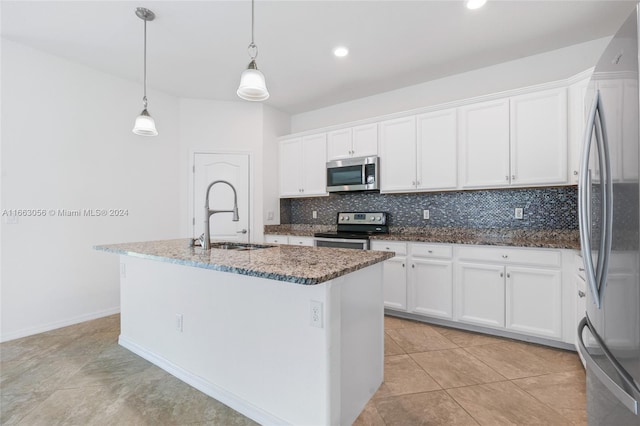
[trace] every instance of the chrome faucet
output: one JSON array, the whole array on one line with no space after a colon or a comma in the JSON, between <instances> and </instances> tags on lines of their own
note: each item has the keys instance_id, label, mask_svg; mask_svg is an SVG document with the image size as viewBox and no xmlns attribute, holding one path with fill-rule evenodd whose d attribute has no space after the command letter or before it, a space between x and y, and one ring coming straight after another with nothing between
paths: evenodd
<instances>
[{"instance_id":1,"label":"chrome faucet","mask_svg":"<svg viewBox=\"0 0 640 426\"><path fill-rule=\"evenodd\" d=\"M203 238L201 238L201 245L204 250L208 250L211 248L210 233L210 218L213 214L220 213L232 213L233 217L232 220L236 222L239 221L237 198L237 193L235 187L227 181L223 180L218 180L211 183L206 190L205 205L205 214L204 218L205 224ZM209 196L211 188L218 183L222 183L230 186L234 194L234 205L232 210L212 210L209 206Z\"/></svg>"}]
</instances>

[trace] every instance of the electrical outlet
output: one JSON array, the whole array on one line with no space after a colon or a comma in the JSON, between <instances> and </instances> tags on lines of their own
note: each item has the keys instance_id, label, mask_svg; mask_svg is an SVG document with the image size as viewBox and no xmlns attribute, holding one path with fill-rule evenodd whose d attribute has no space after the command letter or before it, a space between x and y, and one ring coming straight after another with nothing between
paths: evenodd
<instances>
[{"instance_id":1,"label":"electrical outlet","mask_svg":"<svg viewBox=\"0 0 640 426\"><path fill-rule=\"evenodd\" d=\"M515 219L523 219L523 208L515 208Z\"/></svg>"},{"instance_id":2,"label":"electrical outlet","mask_svg":"<svg viewBox=\"0 0 640 426\"><path fill-rule=\"evenodd\" d=\"M322 302L311 300L310 303L310 325L319 328L323 328L323 306Z\"/></svg>"},{"instance_id":3,"label":"electrical outlet","mask_svg":"<svg viewBox=\"0 0 640 426\"><path fill-rule=\"evenodd\" d=\"M430 219L430 213L428 209L424 209L423 212L423 219L427 220Z\"/></svg>"},{"instance_id":4,"label":"electrical outlet","mask_svg":"<svg viewBox=\"0 0 640 426\"><path fill-rule=\"evenodd\" d=\"M313 210L315 211L312 211L312 217L313 219L317 219L317 211Z\"/></svg>"},{"instance_id":5,"label":"electrical outlet","mask_svg":"<svg viewBox=\"0 0 640 426\"><path fill-rule=\"evenodd\" d=\"M273 220L274 218L274 212L272 211L268 211L267 214L267 220Z\"/></svg>"},{"instance_id":6,"label":"electrical outlet","mask_svg":"<svg viewBox=\"0 0 640 426\"><path fill-rule=\"evenodd\" d=\"M175 326L177 331L182 332L183 330L183 315L181 314L176 314L175 322Z\"/></svg>"}]
</instances>

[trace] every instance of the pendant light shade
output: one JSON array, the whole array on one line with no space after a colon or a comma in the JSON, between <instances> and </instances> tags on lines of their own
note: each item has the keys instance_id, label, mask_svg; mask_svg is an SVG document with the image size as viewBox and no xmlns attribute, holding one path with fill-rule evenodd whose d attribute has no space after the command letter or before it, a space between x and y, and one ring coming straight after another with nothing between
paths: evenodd
<instances>
[{"instance_id":1,"label":"pendant light shade","mask_svg":"<svg viewBox=\"0 0 640 426\"><path fill-rule=\"evenodd\" d=\"M140 115L136 118L134 127L132 131L135 134L143 136L154 136L158 135L156 128L154 119L149 114L147 110L148 103L146 93L146 88L147 84L146 79L146 50L147 45L146 38L146 23L155 19L155 15L151 10L140 7L135 12L138 17L144 21L144 50L143 83L144 87L143 102L143 109Z\"/></svg>"},{"instance_id":2,"label":"pendant light shade","mask_svg":"<svg viewBox=\"0 0 640 426\"><path fill-rule=\"evenodd\" d=\"M145 108L140 115L136 118L133 133L143 136L157 136L158 134L155 126L155 122L148 112Z\"/></svg>"},{"instance_id":3,"label":"pendant light shade","mask_svg":"<svg viewBox=\"0 0 640 426\"><path fill-rule=\"evenodd\" d=\"M252 0L251 33L251 42L248 47L248 50L251 60L246 70L242 73L239 87L237 91L237 95L244 100L253 101L263 101L269 98L269 93L266 87L265 78L261 71L259 71L255 60L258 53L258 49L254 42L254 0Z\"/></svg>"},{"instance_id":4,"label":"pendant light shade","mask_svg":"<svg viewBox=\"0 0 640 426\"><path fill-rule=\"evenodd\" d=\"M262 101L268 99L269 95L266 85L264 76L261 71L258 70L254 60L252 60L246 70L242 73L241 78L240 85L237 91L237 94L240 98L251 101Z\"/></svg>"}]
</instances>

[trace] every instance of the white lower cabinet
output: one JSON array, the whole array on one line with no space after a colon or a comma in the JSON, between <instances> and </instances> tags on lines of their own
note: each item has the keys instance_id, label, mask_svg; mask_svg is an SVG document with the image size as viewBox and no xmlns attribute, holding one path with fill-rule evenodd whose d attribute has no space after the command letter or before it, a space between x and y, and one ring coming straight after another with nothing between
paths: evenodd
<instances>
[{"instance_id":1,"label":"white lower cabinet","mask_svg":"<svg viewBox=\"0 0 640 426\"><path fill-rule=\"evenodd\" d=\"M453 277L452 246L429 245L413 243L409 245L410 253L408 273L409 295L408 300L409 311L414 313L452 320L453 314Z\"/></svg>"},{"instance_id":2,"label":"white lower cabinet","mask_svg":"<svg viewBox=\"0 0 640 426\"><path fill-rule=\"evenodd\" d=\"M457 265L458 288L457 297L457 321L492 327L505 327L505 300L504 267L500 265L480 264L461 262Z\"/></svg>"},{"instance_id":3,"label":"white lower cabinet","mask_svg":"<svg viewBox=\"0 0 640 426\"><path fill-rule=\"evenodd\" d=\"M519 267L506 267L506 328L518 332L557 339L562 338L562 292L561 271L553 269L543 269Z\"/></svg>"},{"instance_id":4,"label":"white lower cabinet","mask_svg":"<svg viewBox=\"0 0 640 426\"><path fill-rule=\"evenodd\" d=\"M563 292L561 254L558 250L494 247L458 247L457 256L457 320L478 325L500 328L519 333L558 340L562 339L563 322L562 307Z\"/></svg>"},{"instance_id":5,"label":"white lower cabinet","mask_svg":"<svg viewBox=\"0 0 640 426\"><path fill-rule=\"evenodd\" d=\"M371 250L388 251L395 252L396 256L385 261L383 269L383 288L384 306L391 309L403 311L407 311L407 256L407 244L403 242L371 241Z\"/></svg>"}]
</instances>

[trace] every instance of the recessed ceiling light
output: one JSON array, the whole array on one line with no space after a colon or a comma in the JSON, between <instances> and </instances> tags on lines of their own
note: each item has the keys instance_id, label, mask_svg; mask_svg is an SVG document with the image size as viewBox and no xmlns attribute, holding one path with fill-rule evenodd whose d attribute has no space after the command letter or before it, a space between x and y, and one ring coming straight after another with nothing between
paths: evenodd
<instances>
[{"instance_id":1,"label":"recessed ceiling light","mask_svg":"<svg viewBox=\"0 0 640 426\"><path fill-rule=\"evenodd\" d=\"M342 46L340 46L335 48L334 47L333 54L337 57L344 57L348 55L349 51L346 47Z\"/></svg>"},{"instance_id":2,"label":"recessed ceiling light","mask_svg":"<svg viewBox=\"0 0 640 426\"><path fill-rule=\"evenodd\" d=\"M485 4L487 0L468 0L466 5L468 9L477 9L481 7Z\"/></svg>"}]
</instances>

